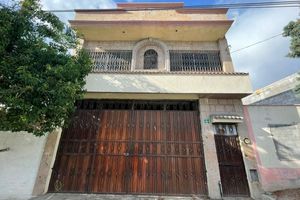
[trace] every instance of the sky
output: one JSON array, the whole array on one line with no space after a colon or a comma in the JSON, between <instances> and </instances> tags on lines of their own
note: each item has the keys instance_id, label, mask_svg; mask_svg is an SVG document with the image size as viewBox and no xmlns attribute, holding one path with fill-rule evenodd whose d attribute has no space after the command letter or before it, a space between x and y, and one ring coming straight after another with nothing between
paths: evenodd
<instances>
[{"instance_id":1,"label":"sky","mask_svg":"<svg viewBox=\"0 0 300 200\"><path fill-rule=\"evenodd\" d=\"M255 90L270 84L289 75L300 71L300 58L296 59L287 57L289 50L289 39L280 36L260 44L254 46L231 54L234 67L237 72L249 72L252 84ZM278 34L282 33L283 28L289 21L299 19L300 17L300 8L274 8L272 9L235 9L228 12L228 17L235 20L233 24L226 35L231 52L265 39ZM41 0L44 9L63 9L106 8L116 8L116 2L184 2L185 6L236 3L271 1L272 0L250 0L246 1L238 0L173 0L126 0L128 1L120 0L116 1L112 0ZM74 18L74 13L59 13L58 16L65 22Z\"/></svg>"}]
</instances>

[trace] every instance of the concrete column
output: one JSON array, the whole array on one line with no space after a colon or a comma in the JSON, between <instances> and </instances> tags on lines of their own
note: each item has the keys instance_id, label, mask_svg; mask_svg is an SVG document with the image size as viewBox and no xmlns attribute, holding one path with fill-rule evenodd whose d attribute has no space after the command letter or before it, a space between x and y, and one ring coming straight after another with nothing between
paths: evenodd
<instances>
[{"instance_id":1,"label":"concrete column","mask_svg":"<svg viewBox=\"0 0 300 200\"><path fill-rule=\"evenodd\" d=\"M202 99L199 99L199 103L201 126L201 131L202 135L204 152L205 160L205 164L207 173L206 174L207 178L207 182L209 197L213 199L219 199L221 198L219 186L220 177L219 168L216 150L215 144L213 127L211 123L207 123L204 121L210 117L210 111L207 97Z\"/></svg>"},{"instance_id":2,"label":"concrete column","mask_svg":"<svg viewBox=\"0 0 300 200\"><path fill-rule=\"evenodd\" d=\"M218 46L219 46L221 62L223 67L223 71L226 72L234 72L234 70L230 54L228 47L227 41L226 38L225 38L218 40Z\"/></svg>"},{"instance_id":3,"label":"concrete column","mask_svg":"<svg viewBox=\"0 0 300 200\"><path fill-rule=\"evenodd\" d=\"M47 192L52 172L52 167L53 167L56 156L57 150L61 135L61 129L58 129L48 135L44 150L40 164L35 183L32 194L34 196L38 196L43 194Z\"/></svg>"}]
</instances>

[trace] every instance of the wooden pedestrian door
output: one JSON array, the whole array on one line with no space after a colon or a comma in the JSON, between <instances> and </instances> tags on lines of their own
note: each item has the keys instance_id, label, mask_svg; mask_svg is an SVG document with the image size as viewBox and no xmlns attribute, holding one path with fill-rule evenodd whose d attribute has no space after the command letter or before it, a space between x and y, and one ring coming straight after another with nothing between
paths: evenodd
<instances>
[{"instance_id":1,"label":"wooden pedestrian door","mask_svg":"<svg viewBox=\"0 0 300 200\"><path fill-rule=\"evenodd\" d=\"M225 196L249 196L249 189L243 159L242 154L239 143L239 139L237 134L236 125L234 124L215 124L216 131L215 140L220 173L221 178L222 194Z\"/></svg>"},{"instance_id":2,"label":"wooden pedestrian door","mask_svg":"<svg viewBox=\"0 0 300 200\"><path fill-rule=\"evenodd\" d=\"M79 107L68 128L64 129L53 170L49 191L53 192L112 193L149 194L190 194L207 195L207 189L202 141L200 132L197 102L140 102L134 101L122 102L84 101Z\"/></svg>"}]
</instances>

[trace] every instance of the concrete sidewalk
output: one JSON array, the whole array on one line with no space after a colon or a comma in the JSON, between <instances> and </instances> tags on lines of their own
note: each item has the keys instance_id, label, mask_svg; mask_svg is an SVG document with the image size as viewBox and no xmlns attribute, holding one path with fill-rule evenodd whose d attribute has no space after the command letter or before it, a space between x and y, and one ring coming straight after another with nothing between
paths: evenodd
<instances>
[{"instance_id":1,"label":"concrete sidewalk","mask_svg":"<svg viewBox=\"0 0 300 200\"><path fill-rule=\"evenodd\" d=\"M98 194L80 194L60 193L51 193L39 197L35 197L30 199L31 200L206 200L209 198L205 197L200 197L195 195L193 196L186 196L182 197L174 196L157 196L137 195L118 195Z\"/></svg>"}]
</instances>

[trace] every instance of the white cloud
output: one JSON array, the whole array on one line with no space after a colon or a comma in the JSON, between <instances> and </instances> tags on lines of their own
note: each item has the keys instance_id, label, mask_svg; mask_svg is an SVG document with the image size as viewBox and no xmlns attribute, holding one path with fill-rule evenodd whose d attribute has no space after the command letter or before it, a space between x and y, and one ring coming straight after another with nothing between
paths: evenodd
<instances>
[{"instance_id":1,"label":"white cloud","mask_svg":"<svg viewBox=\"0 0 300 200\"><path fill-rule=\"evenodd\" d=\"M232 54L233 63L237 71L249 72L255 89L265 86L288 75L296 72L300 70L300 59L294 59L286 57L289 50L289 38L285 38L280 36L273 39L246 49ZM231 45L231 51L247 46L256 42L280 33L283 31L283 28L289 21L297 19L299 10L296 8L278 8L274 9L255 9L243 10L239 12L234 11L235 21L226 36L228 40L229 45ZM233 15L229 12L229 16Z\"/></svg>"},{"instance_id":2,"label":"white cloud","mask_svg":"<svg viewBox=\"0 0 300 200\"><path fill-rule=\"evenodd\" d=\"M101 8L103 9L108 8L113 8L117 6L113 0L41 0L42 4L45 9L67 9L92 8L96 8L94 9Z\"/></svg>"},{"instance_id":3,"label":"white cloud","mask_svg":"<svg viewBox=\"0 0 300 200\"><path fill-rule=\"evenodd\" d=\"M116 3L112 0L41 0L41 2L43 9L48 10L56 10L75 9L105 9L114 8L116 7ZM74 12L72 12L58 13L57 11L56 15L60 17L61 20L67 23L68 20L74 19Z\"/></svg>"}]
</instances>

